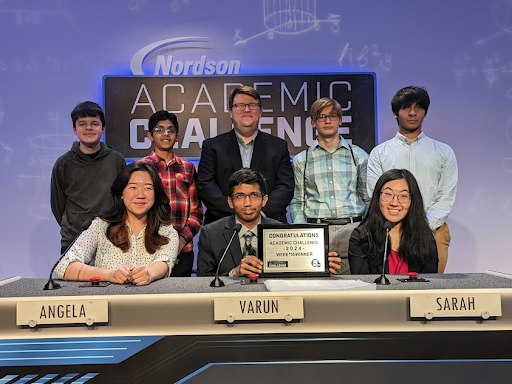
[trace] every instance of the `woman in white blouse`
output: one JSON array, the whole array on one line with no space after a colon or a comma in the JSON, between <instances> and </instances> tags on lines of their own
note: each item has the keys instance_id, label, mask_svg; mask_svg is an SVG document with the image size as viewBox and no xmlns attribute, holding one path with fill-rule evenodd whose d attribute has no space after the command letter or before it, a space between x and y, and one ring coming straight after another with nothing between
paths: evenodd
<instances>
[{"instance_id":1,"label":"woman in white blouse","mask_svg":"<svg viewBox=\"0 0 512 384\"><path fill-rule=\"evenodd\" d=\"M146 285L153 281L169 275L178 253L179 238L177 233L171 224L171 210L168 197L155 170L150 165L132 163L123 170L112 184L111 191L114 201L114 206L100 217L95 218L89 228L83 232L58 265L55 271L57 278L78 281L87 281L94 277L98 277L102 280L120 284L131 283L138 285Z\"/></svg>"}]
</instances>

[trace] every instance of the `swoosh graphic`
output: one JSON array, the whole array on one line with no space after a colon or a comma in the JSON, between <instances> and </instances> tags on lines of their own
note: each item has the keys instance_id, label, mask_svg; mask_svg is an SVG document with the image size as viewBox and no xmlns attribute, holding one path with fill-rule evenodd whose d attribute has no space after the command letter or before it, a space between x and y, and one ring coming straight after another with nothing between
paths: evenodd
<instances>
[{"instance_id":1,"label":"swoosh graphic","mask_svg":"<svg viewBox=\"0 0 512 384\"><path fill-rule=\"evenodd\" d=\"M208 37L203 37L198 36L194 37L183 37L167 39L155 42L144 47L135 53L131 60L130 64L130 68L133 75L145 75L142 68L142 64L144 59L151 53L163 47L176 44L190 42L208 42L210 38Z\"/></svg>"}]
</instances>

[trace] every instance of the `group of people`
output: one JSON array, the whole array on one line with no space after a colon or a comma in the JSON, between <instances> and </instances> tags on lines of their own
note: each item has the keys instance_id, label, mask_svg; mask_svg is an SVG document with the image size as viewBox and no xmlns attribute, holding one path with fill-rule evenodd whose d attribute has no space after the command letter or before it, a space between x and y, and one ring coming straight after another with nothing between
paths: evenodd
<instances>
[{"instance_id":1,"label":"group of people","mask_svg":"<svg viewBox=\"0 0 512 384\"><path fill-rule=\"evenodd\" d=\"M421 128L430 103L427 90L413 85L397 92L392 101L392 110L398 124L398 132L394 138L375 147L369 155L361 148L345 140L339 133L343 117L342 107L336 100L325 97L314 102L310 110L311 124L318 134L315 144L295 156L291 163L287 144L284 140L259 130L259 121L263 111L261 96L250 86L238 86L229 96L229 112L233 125L233 130L204 141L198 169L174 153L174 145L179 139L179 123L175 114L164 111L157 112L149 118L147 135L155 147L149 155L127 166L121 155L100 141L106 127L102 109L94 102L80 103L72 112L73 131L79 139L70 150L56 161L52 174L51 191L52 211L61 228L62 259L55 270L57 278L83 281L95 276L110 282L143 285L166 276L191 276L194 262L193 238L200 231L197 260L197 276L214 275L236 225L241 227L227 251L219 272L233 277L262 272L262 262L257 256L257 224L285 223L288 205L293 223L317 223L329 225L329 269L332 274L406 273L412 271L430 273L443 272L446 265L450 235L445 221L454 204L457 182L457 164L452 148L425 135ZM92 224L78 236L86 219L93 219ZM388 234L383 228L387 221L391 227ZM390 256L383 266L383 252ZM203 227L203 202L206 208ZM386 235L390 241L385 251Z\"/></svg>"}]
</instances>

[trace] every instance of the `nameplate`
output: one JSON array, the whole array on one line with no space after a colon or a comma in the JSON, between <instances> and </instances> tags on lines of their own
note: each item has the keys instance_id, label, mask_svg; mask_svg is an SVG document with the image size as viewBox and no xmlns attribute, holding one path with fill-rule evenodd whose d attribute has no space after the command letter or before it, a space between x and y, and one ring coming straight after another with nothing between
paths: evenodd
<instances>
[{"instance_id":1,"label":"nameplate","mask_svg":"<svg viewBox=\"0 0 512 384\"><path fill-rule=\"evenodd\" d=\"M276 321L283 321L290 322L294 320L300 320L304 318L304 306L302 297L253 297L247 298L214 298L214 321L226 321L230 323L237 321L259 320Z\"/></svg>"},{"instance_id":2,"label":"nameplate","mask_svg":"<svg viewBox=\"0 0 512 384\"><path fill-rule=\"evenodd\" d=\"M490 293L486 294L480 293L445 293L441 294L414 294L410 295L410 317L423 317L429 320L435 318L445 318L476 317L486 319L493 316L502 316L501 297L499 293Z\"/></svg>"},{"instance_id":3,"label":"nameplate","mask_svg":"<svg viewBox=\"0 0 512 384\"><path fill-rule=\"evenodd\" d=\"M40 325L54 325L81 324L92 325L96 323L107 323L109 319L108 312L108 300L78 300L53 300L18 302L16 311L17 325L26 325L33 327Z\"/></svg>"}]
</instances>

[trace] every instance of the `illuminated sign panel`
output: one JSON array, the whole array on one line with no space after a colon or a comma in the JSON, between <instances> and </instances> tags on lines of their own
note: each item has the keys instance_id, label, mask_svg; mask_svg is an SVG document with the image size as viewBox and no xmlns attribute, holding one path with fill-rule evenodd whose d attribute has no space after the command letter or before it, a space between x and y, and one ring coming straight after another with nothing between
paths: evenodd
<instances>
[{"instance_id":1,"label":"illuminated sign panel","mask_svg":"<svg viewBox=\"0 0 512 384\"><path fill-rule=\"evenodd\" d=\"M175 148L178 155L184 157L199 158L203 140L228 131L232 128L228 110L229 93L238 85L250 85L257 89L262 98L263 114L259 124L261 130L285 139L289 144L289 149L292 156L313 144L317 133L312 129L309 113L310 106L318 98L328 96L339 101L343 109L343 123L339 131L345 138L360 146L368 152L374 147L376 126L375 109L375 75L371 73L356 74L300 74L198 77L194 76L166 77L154 76L104 76L104 102L107 126L106 133L106 142L128 158L138 158L148 154L152 144L146 136L149 117L158 110L167 110L176 114L179 121L180 138Z\"/></svg>"}]
</instances>

